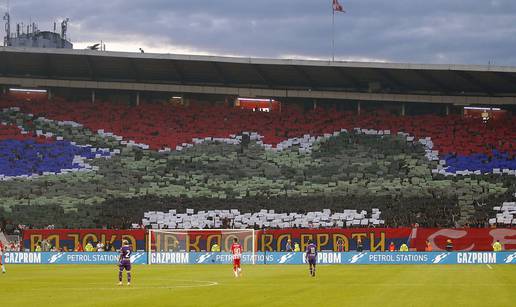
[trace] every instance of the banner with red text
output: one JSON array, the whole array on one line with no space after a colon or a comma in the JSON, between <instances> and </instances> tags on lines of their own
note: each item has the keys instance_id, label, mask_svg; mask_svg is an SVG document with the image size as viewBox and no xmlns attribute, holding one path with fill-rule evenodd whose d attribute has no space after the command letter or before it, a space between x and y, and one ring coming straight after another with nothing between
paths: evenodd
<instances>
[{"instance_id":1,"label":"banner with red text","mask_svg":"<svg viewBox=\"0 0 516 307\"><path fill-rule=\"evenodd\" d=\"M402 243L409 243L411 228L357 228L355 229L292 229L262 230L256 231L254 241L252 231L238 230L171 230L153 231L151 246L153 251L168 252L172 251L177 252L185 251L190 252L197 252L212 251L213 246L217 245L222 252L228 252L235 237L242 245L244 251L253 251L253 246L257 252L278 252L292 250L298 243L300 251L304 251L310 239L315 243L320 251L346 251L357 250L357 243L360 238L363 250L380 251L385 251L392 241L398 249ZM290 248L286 248L288 240L290 240Z\"/></svg>"},{"instance_id":2,"label":"banner with red text","mask_svg":"<svg viewBox=\"0 0 516 307\"><path fill-rule=\"evenodd\" d=\"M80 242L83 249L89 241L95 246L98 241L104 244L109 243L115 249L120 248L122 239L128 240L134 250L144 250L145 246L146 230L142 229L132 230L114 230L92 229L73 230L59 229L52 230L44 229L40 230L32 229L23 231L23 245L26 250L34 251L38 242L42 243L44 239L50 247L54 247L60 251L65 250L74 251Z\"/></svg>"},{"instance_id":3,"label":"banner with red text","mask_svg":"<svg viewBox=\"0 0 516 307\"><path fill-rule=\"evenodd\" d=\"M286 251L287 242L290 238L292 247L297 243L302 251L306 247L308 240L314 241L320 250L337 251L353 251L357 249L358 237L362 240L363 250L378 251L385 251L392 241L398 250L401 244L405 243L418 251L424 251L426 239L432 244L434 251L440 251L445 249L447 239L452 239L454 251L491 251L493 243L499 240L503 245L505 250L516 250L516 228L505 228L485 229L481 228L461 229L407 228L357 228L355 229L294 229L262 230L256 231L256 251L272 252ZM89 242L110 242L115 248L119 248L122 239L128 239L134 250L145 250L146 230L113 230L87 229L85 230L25 230L23 234L24 249L34 251L37 243L46 240L50 245L60 249L75 250L79 242L83 247ZM208 233L191 232L188 237L189 243L178 250L185 250L187 245L189 251L208 251L213 243L217 243L224 248L224 242L217 242L217 238L207 240Z\"/></svg>"},{"instance_id":4,"label":"banner with red text","mask_svg":"<svg viewBox=\"0 0 516 307\"><path fill-rule=\"evenodd\" d=\"M404 243L409 243L409 239L411 232L411 228L357 228L353 229L292 229L266 230L258 231L258 251L285 251L288 238L293 244L298 243L302 252L307 244L308 240L312 240L320 250L341 251L349 251L357 249L357 242L360 237L364 250L377 251L384 251L388 249L388 245L393 242L397 248ZM339 243L343 247L339 250Z\"/></svg>"}]
</instances>

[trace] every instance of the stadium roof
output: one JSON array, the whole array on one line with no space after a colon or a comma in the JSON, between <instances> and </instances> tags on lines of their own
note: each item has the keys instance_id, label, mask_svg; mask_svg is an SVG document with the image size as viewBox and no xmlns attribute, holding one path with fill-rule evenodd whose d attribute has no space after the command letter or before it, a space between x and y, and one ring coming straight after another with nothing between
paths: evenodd
<instances>
[{"instance_id":1,"label":"stadium roof","mask_svg":"<svg viewBox=\"0 0 516 307\"><path fill-rule=\"evenodd\" d=\"M85 50L45 49L2 47L0 51L0 84L16 86L45 87L61 87L147 91L156 91L217 94L256 97L333 99L470 104L516 104L516 67L464 65L413 64L352 62L249 58L162 54L112 52Z\"/></svg>"}]
</instances>

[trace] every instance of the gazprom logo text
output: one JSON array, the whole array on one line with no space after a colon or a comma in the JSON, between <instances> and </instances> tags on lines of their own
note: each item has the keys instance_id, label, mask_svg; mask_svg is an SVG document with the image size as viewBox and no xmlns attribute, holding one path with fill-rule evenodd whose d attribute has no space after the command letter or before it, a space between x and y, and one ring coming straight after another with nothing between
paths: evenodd
<instances>
[{"instance_id":1,"label":"gazprom logo text","mask_svg":"<svg viewBox=\"0 0 516 307\"><path fill-rule=\"evenodd\" d=\"M7 252L5 255L5 263L18 264L41 264L42 260L41 253L19 252Z\"/></svg>"},{"instance_id":2,"label":"gazprom logo text","mask_svg":"<svg viewBox=\"0 0 516 307\"><path fill-rule=\"evenodd\" d=\"M189 264L190 260L189 259L189 253L181 252L154 252L152 253L151 254L150 263L155 264Z\"/></svg>"},{"instance_id":3,"label":"gazprom logo text","mask_svg":"<svg viewBox=\"0 0 516 307\"><path fill-rule=\"evenodd\" d=\"M462 264L460 263L475 264L496 264L496 253L492 252L466 252L460 253L461 252L457 253L457 263Z\"/></svg>"}]
</instances>

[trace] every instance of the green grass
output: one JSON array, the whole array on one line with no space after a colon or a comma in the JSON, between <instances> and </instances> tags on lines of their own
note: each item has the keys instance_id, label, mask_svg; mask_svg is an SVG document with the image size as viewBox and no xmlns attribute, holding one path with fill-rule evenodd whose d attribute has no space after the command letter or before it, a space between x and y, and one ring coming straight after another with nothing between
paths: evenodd
<instances>
[{"instance_id":1,"label":"green grass","mask_svg":"<svg viewBox=\"0 0 516 307\"><path fill-rule=\"evenodd\" d=\"M237 279L232 275L232 267L223 265L179 266L134 266L133 271L133 285L117 287L117 268L113 265L9 265L7 274L0 275L0 292L1 306L217 306L435 306L514 306L516 301L516 266L508 265L454 265L389 265L319 266L317 278L308 277L307 266L292 265L274 266L243 266L244 276Z\"/></svg>"}]
</instances>

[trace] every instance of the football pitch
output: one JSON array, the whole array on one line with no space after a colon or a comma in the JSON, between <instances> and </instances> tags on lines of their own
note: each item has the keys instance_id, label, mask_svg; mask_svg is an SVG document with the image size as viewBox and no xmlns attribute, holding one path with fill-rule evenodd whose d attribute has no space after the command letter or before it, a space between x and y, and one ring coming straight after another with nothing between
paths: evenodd
<instances>
[{"instance_id":1,"label":"football pitch","mask_svg":"<svg viewBox=\"0 0 516 307\"><path fill-rule=\"evenodd\" d=\"M232 267L227 265L213 265L133 266L133 281L131 287L125 286L125 272L123 286L117 286L118 271L116 265L7 265L7 274L0 275L0 294L1 306L192 306L406 306L516 306L516 266L510 265L335 265L319 266L316 278L309 277L307 266L295 265L248 265L243 267L243 276L237 279L233 276Z\"/></svg>"}]
</instances>

